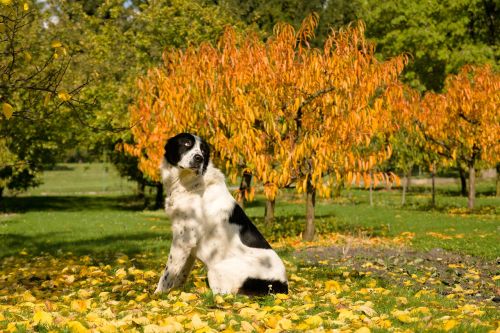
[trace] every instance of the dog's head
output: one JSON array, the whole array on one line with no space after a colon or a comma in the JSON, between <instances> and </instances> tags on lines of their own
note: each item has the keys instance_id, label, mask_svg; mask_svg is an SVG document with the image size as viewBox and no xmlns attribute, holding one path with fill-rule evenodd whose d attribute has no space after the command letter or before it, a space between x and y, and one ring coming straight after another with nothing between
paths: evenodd
<instances>
[{"instance_id":1,"label":"dog's head","mask_svg":"<svg viewBox=\"0 0 500 333\"><path fill-rule=\"evenodd\" d=\"M191 170L197 174L202 174L206 171L209 161L209 146L204 140L197 136L187 133L181 133L169 139L168 140L165 146L165 151L164 156L167 162L171 165L180 168L180 169Z\"/></svg>"}]
</instances>

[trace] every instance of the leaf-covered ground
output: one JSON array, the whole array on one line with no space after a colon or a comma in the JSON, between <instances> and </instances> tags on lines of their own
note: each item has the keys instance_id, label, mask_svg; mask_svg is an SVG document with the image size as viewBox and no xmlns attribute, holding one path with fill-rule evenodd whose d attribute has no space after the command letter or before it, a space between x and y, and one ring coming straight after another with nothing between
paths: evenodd
<instances>
[{"instance_id":1,"label":"leaf-covered ground","mask_svg":"<svg viewBox=\"0 0 500 333\"><path fill-rule=\"evenodd\" d=\"M185 288L166 295L152 295L163 261L155 255L142 254L131 257L125 255L103 256L98 260L91 257L63 253L33 257L24 252L3 259L0 277L0 330L8 332L38 331L89 332L178 332L186 331L205 332L232 331L254 332L306 331L370 332L387 331L395 332L426 331L475 332L499 332L499 308L493 299L498 291L497 265L436 250L431 253L420 253L407 249L405 245L411 236L406 234L394 239L382 238L354 238L330 233L314 243L299 243L297 238L290 238L275 244L285 259L290 281L290 294L255 298L213 295L206 285L205 269L198 265Z\"/></svg>"}]
</instances>

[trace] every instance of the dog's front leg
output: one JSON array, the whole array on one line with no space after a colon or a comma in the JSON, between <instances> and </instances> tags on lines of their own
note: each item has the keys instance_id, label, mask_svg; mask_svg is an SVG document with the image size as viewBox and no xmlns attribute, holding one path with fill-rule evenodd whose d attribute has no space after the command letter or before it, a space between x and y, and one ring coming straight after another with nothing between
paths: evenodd
<instances>
[{"instance_id":1,"label":"dog's front leg","mask_svg":"<svg viewBox=\"0 0 500 333\"><path fill-rule=\"evenodd\" d=\"M167 292L169 290L180 286L184 284L192 268L196 258L194 252L195 244L192 242L193 238L189 241L183 237L175 237L175 234L174 237L167 262L166 266L161 277L160 278L155 293Z\"/></svg>"}]
</instances>

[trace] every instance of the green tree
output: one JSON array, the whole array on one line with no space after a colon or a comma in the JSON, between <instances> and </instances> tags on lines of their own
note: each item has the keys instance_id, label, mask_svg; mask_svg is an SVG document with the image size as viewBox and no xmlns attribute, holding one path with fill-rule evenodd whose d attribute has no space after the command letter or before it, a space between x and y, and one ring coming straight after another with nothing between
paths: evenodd
<instances>
[{"instance_id":1,"label":"green tree","mask_svg":"<svg viewBox=\"0 0 500 333\"><path fill-rule=\"evenodd\" d=\"M499 41L498 20L500 8L497 0L434 0L424 1L397 0L367 2L363 9L362 18L367 22L367 35L377 41L377 51L385 57L392 57L406 51L413 59L405 70L405 80L420 91L429 90L440 91L444 86L445 77L449 74L458 72L459 68L466 64L497 63L499 56Z\"/></svg>"},{"instance_id":2,"label":"green tree","mask_svg":"<svg viewBox=\"0 0 500 333\"><path fill-rule=\"evenodd\" d=\"M91 151L102 152L113 148L118 139L127 140L129 135L128 106L135 98L136 78L153 65L161 64L164 48L180 48L206 40L215 40L227 23L231 23L217 6L205 4L195 0L191 1L149 2L114 0L104 2L51 0L44 2L3 1L0 5L0 73L2 80L0 84L0 105L2 113L0 147L1 176L0 188L7 187L20 189L37 184L36 176L45 166L61 159L61 154L66 147L73 147L78 144ZM134 170L133 160L121 157L112 159L117 162L118 168L142 183L143 177L127 171Z\"/></svg>"},{"instance_id":3,"label":"green tree","mask_svg":"<svg viewBox=\"0 0 500 333\"><path fill-rule=\"evenodd\" d=\"M265 38L270 37L276 24L280 22L285 22L295 26L299 26L304 18L314 12L318 14L320 19L316 32L316 37L311 42L314 46L321 47L333 28L337 30L341 27L358 20L360 16L362 4L362 0L345 1L347 0L313 0L309 1L295 0L253 0L249 1L235 0L218 1L214 0L213 2L218 4L224 8L233 15L236 19L240 20L246 25L252 27L260 32Z\"/></svg>"},{"instance_id":4,"label":"green tree","mask_svg":"<svg viewBox=\"0 0 500 333\"><path fill-rule=\"evenodd\" d=\"M53 164L66 145L72 144L74 136L67 106L72 103L81 86L66 82L65 79L70 61L65 45L47 29L46 23L51 19L41 8L43 4L36 2L3 1L0 5L0 102L2 109L0 120L0 195L5 187L12 189L25 189L38 183L37 175L44 165Z\"/></svg>"}]
</instances>

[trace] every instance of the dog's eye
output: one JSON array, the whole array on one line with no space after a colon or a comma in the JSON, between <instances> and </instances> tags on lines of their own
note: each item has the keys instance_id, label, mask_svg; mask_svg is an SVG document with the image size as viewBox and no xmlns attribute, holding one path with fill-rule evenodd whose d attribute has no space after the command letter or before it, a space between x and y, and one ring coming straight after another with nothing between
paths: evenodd
<instances>
[{"instance_id":1,"label":"dog's eye","mask_svg":"<svg viewBox=\"0 0 500 333\"><path fill-rule=\"evenodd\" d=\"M191 147L192 146L192 142L190 141L185 141L184 144L186 147Z\"/></svg>"}]
</instances>

